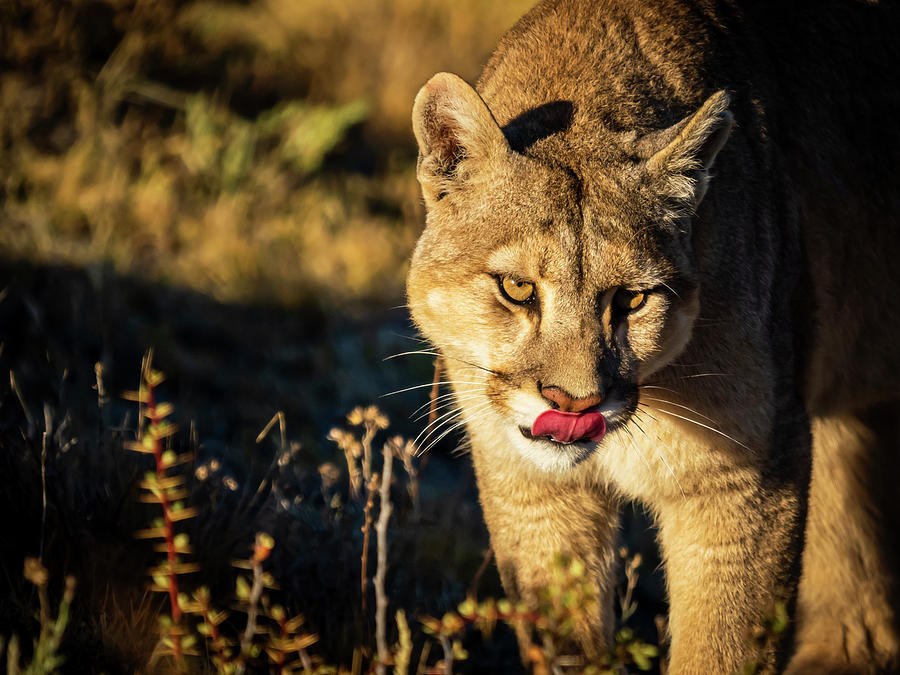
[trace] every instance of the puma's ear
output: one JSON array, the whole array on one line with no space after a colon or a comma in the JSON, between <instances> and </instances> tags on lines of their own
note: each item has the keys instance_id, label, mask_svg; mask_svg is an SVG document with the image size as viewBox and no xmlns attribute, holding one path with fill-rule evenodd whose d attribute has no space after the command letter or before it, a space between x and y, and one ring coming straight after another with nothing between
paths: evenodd
<instances>
[{"instance_id":1,"label":"puma's ear","mask_svg":"<svg viewBox=\"0 0 900 675\"><path fill-rule=\"evenodd\" d=\"M508 143L488 108L477 92L458 76L448 73L437 73L423 86L415 100L412 119L419 150L417 173L426 201L429 206L466 182L488 175L491 164L504 156L509 150Z\"/></svg>"},{"instance_id":2,"label":"puma's ear","mask_svg":"<svg viewBox=\"0 0 900 675\"><path fill-rule=\"evenodd\" d=\"M671 127L656 134L656 148L665 143L663 147L655 151L646 162L646 167L651 175L664 181L665 190L671 198L694 207L701 201L707 190L710 170L719 152L727 140L733 125L733 119L729 109L729 97L725 91L719 91L710 96L695 113Z\"/></svg>"}]
</instances>

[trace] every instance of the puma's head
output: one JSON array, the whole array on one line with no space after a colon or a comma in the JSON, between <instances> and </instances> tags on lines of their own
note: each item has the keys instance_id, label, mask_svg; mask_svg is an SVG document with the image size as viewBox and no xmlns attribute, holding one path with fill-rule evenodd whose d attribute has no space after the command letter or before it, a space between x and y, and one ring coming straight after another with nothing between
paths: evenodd
<instances>
[{"instance_id":1,"label":"puma's head","mask_svg":"<svg viewBox=\"0 0 900 675\"><path fill-rule=\"evenodd\" d=\"M502 129L476 91L455 75L437 74L417 94L412 121L419 148L418 175L427 208L427 225L415 251L408 280L409 305L418 328L444 354L457 399L468 422L485 418L495 433L544 470L562 471L584 459L597 447L602 433L585 413L600 412L612 434L636 411L638 384L677 356L689 339L698 310L698 277L692 253L690 215L707 190L708 172L732 125L725 92L714 93L697 112L671 127L639 137L623 135L597 158L573 141L514 149L510 142L521 134L512 124ZM582 415L558 416L534 426L539 415L553 409Z\"/></svg>"}]
</instances>

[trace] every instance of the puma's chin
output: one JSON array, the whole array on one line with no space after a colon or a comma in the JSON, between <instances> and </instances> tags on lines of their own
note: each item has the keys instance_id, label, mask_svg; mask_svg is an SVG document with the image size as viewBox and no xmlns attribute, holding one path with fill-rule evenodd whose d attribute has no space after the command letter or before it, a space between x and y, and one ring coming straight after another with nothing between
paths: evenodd
<instances>
[{"instance_id":1,"label":"puma's chin","mask_svg":"<svg viewBox=\"0 0 900 675\"><path fill-rule=\"evenodd\" d=\"M599 443L587 441L578 441L570 443L562 443L544 438L532 438L528 430L522 427L512 427L509 431L509 438L512 445L520 455L540 470L548 473L561 474L570 471L593 455Z\"/></svg>"}]
</instances>

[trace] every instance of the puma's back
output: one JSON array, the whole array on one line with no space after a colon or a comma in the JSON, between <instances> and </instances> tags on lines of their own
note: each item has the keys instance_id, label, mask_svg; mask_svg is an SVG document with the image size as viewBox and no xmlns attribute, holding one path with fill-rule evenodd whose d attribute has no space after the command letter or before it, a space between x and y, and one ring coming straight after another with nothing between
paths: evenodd
<instances>
[{"instance_id":1,"label":"puma's back","mask_svg":"<svg viewBox=\"0 0 900 675\"><path fill-rule=\"evenodd\" d=\"M900 324L900 197L896 186L900 144L900 4L835 0L812 3L558 0L540 3L503 38L475 89L451 74L436 74L417 96L412 120L420 150L418 173L429 217L409 269L409 303L415 323L442 354L471 445L485 514L506 591L527 601L547 579L547 565L560 550L584 559L604 595L611 593L618 502L624 497L641 500L657 517L671 603L672 672L729 672L756 661L796 672L876 672L897 667L897 507L880 478L897 475L900 462L892 421L900 418L900 352L892 343ZM759 652L751 638L779 593L788 598L798 637L793 647L770 636ZM611 636L611 604L605 603L576 630L583 654L592 659Z\"/></svg>"}]
</instances>

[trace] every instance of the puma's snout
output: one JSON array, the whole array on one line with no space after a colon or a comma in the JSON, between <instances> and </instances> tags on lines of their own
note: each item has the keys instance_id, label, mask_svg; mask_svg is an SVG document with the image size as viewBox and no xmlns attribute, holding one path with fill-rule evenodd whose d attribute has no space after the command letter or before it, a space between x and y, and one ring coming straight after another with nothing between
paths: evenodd
<instances>
[{"instance_id":1,"label":"puma's snout","mask_svg":"<svg viewBox=\"0 0 900 675\"><path fill-rule=\"evenodd\" d=\"M575 397L561 387L552 385L548 386L544 385L539 381L537 384L542 397L548 400L553 408L565 412L579 413L599 405L603 401L604 395L598 392L584 397Z\"/></svg>"}]
</instances>

